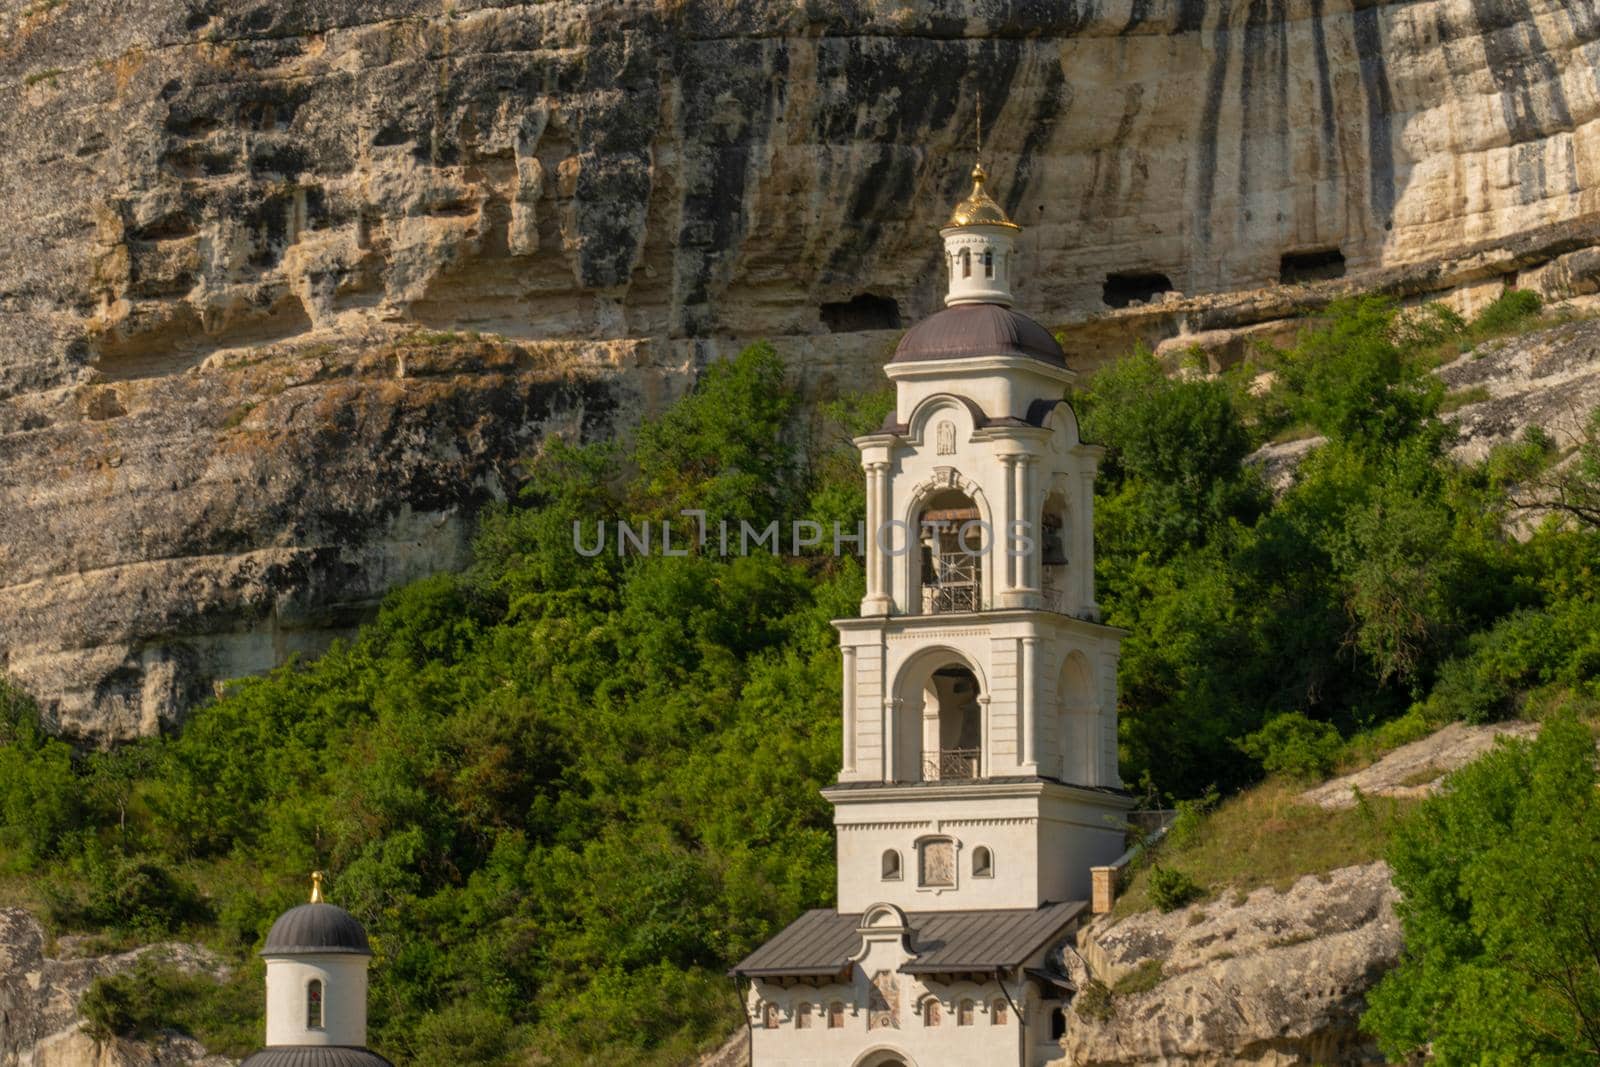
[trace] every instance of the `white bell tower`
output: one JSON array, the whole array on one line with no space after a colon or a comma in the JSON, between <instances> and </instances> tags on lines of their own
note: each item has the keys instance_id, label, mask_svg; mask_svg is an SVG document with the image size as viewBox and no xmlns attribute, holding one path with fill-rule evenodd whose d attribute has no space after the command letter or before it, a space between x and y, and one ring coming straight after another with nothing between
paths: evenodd
<instances>
[{"instance_id":1,"label":"white bell tower","mask_svg":"<svg viewBox=\"0 0 1600 1067\"><path fill-rule=\"evenodd\" d=\"M1121 854L1129 796L1122 791L1117 764L1116 672L1121 632L1100 624L1093 586L1093 485L1101 449L1083 443L1064 393L1073 376L1051 332L1010 307L1017 227L985 190L982 166L973 170L973 188L941 230L949 273L947 308L907 331L885 370L897 393L896 412L880 431L857 439L868 484L867 587L860 618L838 621L844 660L844 761L838 784L825 791L836 810L839 909L854 912L883 901L911 911L1038 907L1047 902L1088 898L1091 868Z\"/></svg>"},{"instance_id":2,"label":"white bell tower","mask_svg":"<svg viewBox=\"0 0 1600 1067\"><path fill-rule=\"evenodd\" d=\"M731 969L746 999L754 1067L809 1067L821 1063L877 1067L964 1067L976 1063L1036 1067L1061 1062L1071 984L1055 962L1089 904L1092 868L1110 863L1123 852L1125 815L1134 803L1118 778L1116 673L1122 631L1101 624L1094 597L1093 484L1101 449L1083 443L1064 390L1073 377L1051 332L1012 308L1017 227L985 190L983 169L976 167L971 190L941 230L949 278L945 308L905 333L885 371L896 388L896 409L878 431L856 439L867 481L867 581L859 616L836 621L843 657L843 765L838 781L822 792L834 807L837 842L837 905L807 912Z\"/></svg>"}]
</instances>

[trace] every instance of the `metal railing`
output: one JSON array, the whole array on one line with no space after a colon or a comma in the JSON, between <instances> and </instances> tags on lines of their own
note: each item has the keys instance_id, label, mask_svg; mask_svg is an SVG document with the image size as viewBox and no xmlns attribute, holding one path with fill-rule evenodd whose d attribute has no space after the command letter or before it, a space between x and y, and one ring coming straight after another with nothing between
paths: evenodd
<instances>
[{"instance_id":1,"label":"metal railing","mask_svg":"<svg viewBox=\"0 0 1600 1067\"><path fill-rule=\"evenodd\" d=\"M925 754L923 762L923 780L974 779L980 778L980 750L976 748L969 749L942 749L935 753Z\"/></svg>"},{"instance_id":2,"label":"metal railing","mask_svg":"<svg viewBox=\"0 0 1600 1067\"><path fill-rule=\"evenodd\" d=\"M959 552L939 554L932 557L933 572L932 581L924 584L924 611L930 614L979 611L979 571L976 557Z\"/></svg>"}]
</instances>

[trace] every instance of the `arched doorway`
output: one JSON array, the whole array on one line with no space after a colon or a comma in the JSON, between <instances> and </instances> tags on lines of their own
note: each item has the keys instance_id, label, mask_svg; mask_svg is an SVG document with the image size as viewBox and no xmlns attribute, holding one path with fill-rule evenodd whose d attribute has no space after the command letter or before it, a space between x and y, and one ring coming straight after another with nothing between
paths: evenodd
<instances>
[{"instance_id":1,"label":"arched doorway","mask_svg":"<svg viewBox=\"0 0 1600 1067\"><path fill-rule=\"evenodd\" d=\"M1056 490L1048 496L1042 508L1040 559L1041 589L1044 609L1066 614L1075 606L1072 602L1073 594L1069 584L1069 546L1071 542L1071 532L1064 494Z\"/></svg>"},{"instance_id":2,"label":"arched doorway","mask_svg":"<svg viewBox=\"0 0 1600 1067\"><path fill-rule=\"evenodd\" d=\"M981 694L975 674L964 665L949 665L934 672L925 691L923 716L922 779L928 781L951 779L972 779L980 777L983 747Z\"/></svg>"}]
</instances>

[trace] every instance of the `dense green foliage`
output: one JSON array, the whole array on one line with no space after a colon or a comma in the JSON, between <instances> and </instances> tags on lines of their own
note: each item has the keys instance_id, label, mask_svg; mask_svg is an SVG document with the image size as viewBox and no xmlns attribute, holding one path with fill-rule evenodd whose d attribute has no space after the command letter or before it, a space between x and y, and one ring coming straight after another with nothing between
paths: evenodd
<instances>
[{"instance_id":1,"label":"dense green foliage","mask_svg":"<svg viewBox=\"0 0 1600 1067\"><path fill-rule=\"evenodd\" d=\"M1259 763L1264 771L1297 780L1316 781L1326 776L1333 768L1342 748L1342 743L1337 730L1329 723L1312 721L1299 712L1288 712L1272 718L1259 730L1247 735L1239 744L1240 750Z\"/></svg>"},{"instance_id":2,"label":"dense green foliage","mask_svg":"<svg viewBox=\"0 0 1600 1067\"><path fill-rule=\"evenodd\" d=\"M351 645L233 687L173 736L102 754L78 753L42 732L28 703L0 690L0 869L42 883L54 924L130 943L173 934L201 938L245 960L277 912L302 898L309 869L331 871L330 894L368 924L378 955L372 998L373 1044L400 1063L674 1062L735 1026L740 1010L725 968L805 907L828 904L834 887L829 813L817 790L837 772L839 664L830 619L852 614L862 589L854 559L617 555L616 520L674 519L674 546L690 543L690 508L716 519L855 521L863 515L860 472L846 438L883 415L880 398L804 412L768 348L708 369L696 391L622 444L550 445L530 463L526 492L482 524L470 573L429 579L395 593ZM1336 307L1291 350L1261 354L1275 381L1263 390L1240 375L1171 375L1145 352L1102 371L1075 400L1088 438L1108 445L1099 501L1099 590L1108 621L1129 629L1122 666L1123 776L1167 797L1188 797L1186 827L1226 792L1269 771L1310 775L1324 769L1333 740L1371 725L1512 715L1543 689L1592 693L1596 666L1595 537L1572 512L1520 543L1504 534L1508 488L1547 475L1556 452L1538 439L1467 470L1450 462L1428 359L1484 329L1434 311L1403 320L1392 304L1370 299ZM250 1043L260 1002L243 996L186 997L184 979L167 975L141 991L117 979L98 986L92 1015L104 1032L137 1032L165 1018L234 1051ZM1276 497L1245 456L1293 424L1326 436ZM600 519L608 524L607 552L575 552L573 523L590 546ZM1171 878L1162 899L1193 895Z\"/></svg>"},{"instance_id":3,"label":"dense green foliage","mask_svg":"<svg viewBox=\"0 0 1600 1067\"><path fill-rule=\"evenodd\" d=\"M1371 993L1364 1023L1396 1062L1426 1045L1441 1066L1484 1063L1557 1064L1593 1062L1600 1054L1600 926L1593 903L1600 897L1600 807L1594 736L1569 715L1548 720L1536 741L1510 743L1451 776L1444 791L1398 828L1389 856L1403 900L1399 907L1407 941L1402 964Z\"/></svg>"},{"instance_id":4,"label":"dense green foliage","mask_svg":"<svg viewBox=\"0 0 1600 1067\"><path fill-rule=\"evenodd\" d=\"M6 862L48 874L55 921L137 940L185 930L244 954L281 909L302 898L311 868L331 871L330 895L367 923L378 954L372 1001L373 1044L401 1063L522 1063L529 1047L560 1061L672 1062L736 1025L739 1004L725 967L803 909L832 897L830 814L817 789L837 773L839 676L832 618L849 614L862 591L855 561L617 555L575 553L572 521L582 519L590 543L597 519L673 517L684 506L759 522L816 508L848 520L859 472L833 455L849 438L837 419L803 425L775 354L763 347L709 369L696 393L641 430L635 447L554 445L533 464L524 500L485 521L472 573L425 580L394 595L356 642L309 663L240 683L171 739L105 756L80 756L40 733L19 702L7 703L0 795ZM102 983L91 1003L98 1027L135 1033L153 1024L183 980ZM882 405L834 413L844 420L881 418ZM695 524L679 519L679 544Z\"/></svg>"},{"instance_id":5,"label":"dense green foliage","mask_svg":"<svg viewBox=\"0 0 1600 1067\"><path fill-rule=\"evenodd\" d=\"M211 1049L252 1049L260 1043L257 1021L265 968L258 962L240 969L227 982L219 982L205 974L185 971L154 951L141 957L133 968L120 974L96 978L79 1004L85 1031L99 1042L115 1036L149 1038L171 1028L200 1036Z\"/></svg>"},{"instance_id":6,"label":"dense green foliage","mask_svg":"<svg viewBox=\"0 0 1600 1067\"><path fill-rule=\"evenodd\" d=\"M1506 327L1525 300L1496 303L1493 323L1466 324L1441 308L1402 312L1389 300L1369 298L1336 305L1289 350L1263 351L1254 366L1225 376L1167 375L1152 355L1141 351L1099 374L1078 402L1088 437L1109 447L1101 487L1099 590L1108 621L1128 629L1121 678L1124 776L1180 798L1238 786L1268 768L1315 776L1330 763L1332 736L1272 739L1257 732L1284 712L1300 717L1282 722L1326 724L1343 737L1411 710L1434 722L1508 715L1540 687L1593 688L1594 576L1600 545L1581 522L1548 522L1524 543L1504 532L1517 513L1507 487L1526 484L1556 458L1552 450L1525 445L1465 469L1448 458L1449 429L1437 415L1443 391L1428 370L1440 349ZM1304 457L1283 492L1271 495L1244 455L1290 426L1306 426L1326 439Z\"/></svg>"}]
</instances>

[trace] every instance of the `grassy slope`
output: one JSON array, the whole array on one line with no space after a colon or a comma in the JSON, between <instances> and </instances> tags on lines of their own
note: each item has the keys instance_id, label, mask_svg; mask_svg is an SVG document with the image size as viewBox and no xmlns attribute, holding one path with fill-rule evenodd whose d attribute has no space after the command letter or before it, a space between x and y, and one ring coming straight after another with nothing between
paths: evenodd
<instances>
[{"instance_id":1,"label":"grassy slope","mask_svg":"<svg viewBox=\"0 0 1600 1067\"><path fill-rule=\"evenodd\" d=\"M1283 891L1301 877L1382 859L1395 823L1420 805L1420 799L1363 796L1355 808L1331 811L1299 800L1300 795L1317 783L1290 781L1274 776L1189 819L1145 859L1138 860L1123 886L1114 914L1120 917L1155 907L1150 891L1151 862L1183 872L1211 898L1226 892L1245 893L1265 885ZM1429 723L1416 712L1348 739L1333 776L1346 776L1372 765L1394 749L1422 738L1450 723ZM1600 700L1562 686L1548 686L1527 695L1519 718L1535 722L1560 709L1573 710L1600 737Z\"/></svg>"}]
</instances>

